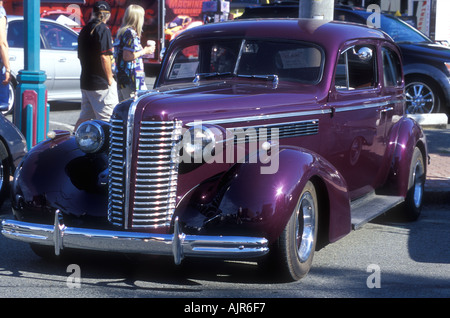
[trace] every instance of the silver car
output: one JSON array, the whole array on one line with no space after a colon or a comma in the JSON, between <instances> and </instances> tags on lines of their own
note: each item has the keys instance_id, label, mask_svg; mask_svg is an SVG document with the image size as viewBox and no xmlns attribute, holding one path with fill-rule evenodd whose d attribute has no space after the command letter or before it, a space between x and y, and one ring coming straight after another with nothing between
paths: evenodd
<instances>
[{"instance_id":1,"label":"silver car","mask_svg":"<svg viewBox=\"0 0 450 318\"><path fill-rule=\"evenodd\" d=\"M41 19L40 30L40 69L46 72L47 79L45 83L47 91L48 101L59 100L81 100L80 81L81 67L77 55L78 37L78 33L67 27L53 20L47 19ZM11 113L15 97L14 93L17 85L17 76L19 71L24 69L24 18L17 16L8 16L8 33L7 37L9 46L9 55L11 71L13 78L10 85L10 96L9 109L5 113Z\"/></svg>"}]
</instances>

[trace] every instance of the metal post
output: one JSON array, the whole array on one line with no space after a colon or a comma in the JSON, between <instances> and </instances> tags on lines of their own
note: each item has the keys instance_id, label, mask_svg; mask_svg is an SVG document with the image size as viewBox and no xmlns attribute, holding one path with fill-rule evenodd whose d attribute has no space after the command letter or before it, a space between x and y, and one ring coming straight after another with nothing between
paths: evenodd
<instances>
[{"instance_id":1,"label":"metal post","mask_svg":"<svg viewBox=\"0 0 450 318\"><path fill-rule=\"evenodd\" d=\"M334 12L334 0L303 0L299 2L299 18L315 19L324 20L333 20Z\"/></svg>"},{"instance_id":2,"label":"metal post","mask_svg":"<svg viewBox=\"0 0 450 318\"><path fill-rule=\"evenodd\" d=\"M47 91L44 83L46 79L46 75L44 71L40 70L40 0L28 0L24 2L24 41L25 45L24 50L24 70L19 71L18 78L18 85L16 91L16 104L14 109L13 122L22 132L26 138L27 144L29 149L40 141L44 140L48 129L49 108L47 104Z\"/></svg>"}]
</instances>

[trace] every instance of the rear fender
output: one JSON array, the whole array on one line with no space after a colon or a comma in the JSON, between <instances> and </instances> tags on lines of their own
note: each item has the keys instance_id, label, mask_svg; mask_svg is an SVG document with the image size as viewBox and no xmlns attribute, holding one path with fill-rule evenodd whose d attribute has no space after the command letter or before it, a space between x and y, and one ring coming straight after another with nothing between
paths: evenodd
<instances>
[{"instance_id":1,"label":"rear fender","mask_svg":"<svg viewBox=\"0 0 450 318\"><path fill-rule=\"evenodd\" d=\"M408 184L410 169L410 165L415 147L419 147L424 157L424 162L427 162L427 150L426 137L422 129L418 123L409 117L404 117L396 124L399 125L396 135L392 136L389 144L391 148L390 150L393 154L387 185L389 185L389 194L406 197L408 189Z\"/></svg>"}]
</instances>

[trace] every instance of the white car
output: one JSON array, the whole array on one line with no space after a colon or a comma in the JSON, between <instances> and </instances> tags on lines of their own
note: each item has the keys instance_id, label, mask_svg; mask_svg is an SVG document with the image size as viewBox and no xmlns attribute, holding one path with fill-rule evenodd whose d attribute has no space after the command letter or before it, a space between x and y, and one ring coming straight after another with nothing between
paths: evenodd
<instances>
[{"instance_id":1,"label":"white car","mask_svg":"<svg viewBox=\"0 0 450 318\"><path fill-rule=\"evenodd\" d=\"M78 33L67 27L53 20L47 19L41 19L40 30L40 70L45 71L47 78L45 83L47 91L47 95L48 101L61 100L81 100L80 80L81 68L77 55L78 37ZM11 69L11 73L13 78L10 85L10 107L5 113L11 113L15 97L14 93L17 85L17 76L19 71L24 69L24 18L17 16L8 16L8 33L7 37L9 46L9 56Z\"/></svg>"}]
</instances>

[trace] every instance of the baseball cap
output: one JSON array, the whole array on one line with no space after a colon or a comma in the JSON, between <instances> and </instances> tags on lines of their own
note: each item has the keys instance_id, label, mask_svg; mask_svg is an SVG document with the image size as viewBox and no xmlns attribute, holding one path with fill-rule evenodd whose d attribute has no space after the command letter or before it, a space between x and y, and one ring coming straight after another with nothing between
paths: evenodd
<instances>
[{"instance_id":1,"label":"baseball cap","mask_svg":"<svg viewBox=\"0 0 450 318\"><path fill-rule=\"evenodd\" d=\"M111 8L107 1L99 1L95 3L93 8L94 12L107 11L111 12Z\"/></svg>"}]
</instances>

